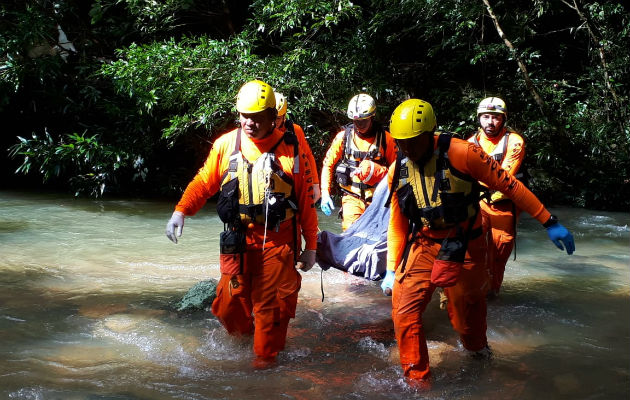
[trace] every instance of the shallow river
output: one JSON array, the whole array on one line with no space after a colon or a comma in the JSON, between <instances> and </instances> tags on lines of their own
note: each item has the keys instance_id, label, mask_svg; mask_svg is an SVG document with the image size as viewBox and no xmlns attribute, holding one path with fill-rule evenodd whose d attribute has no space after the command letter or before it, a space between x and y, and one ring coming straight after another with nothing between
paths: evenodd
<instances>
[{"instance_id":1,"label":"shallow river","mask_svg":"<svg viewBox=\"0 0 630 400\"><path fill-rule=\"evenodd\" d=\"M297 315L290 325L287 346L275 367L264 371L252 369L251 340L230 338L211 314L179 315L173 305L198 281L218 277L218 233L223 228L211 204L194 217L188 218L179 245L172 244L163 233L174 204L131 200L78 200L63 196L0 191L0 398L20 399L450 399L629 399L630 391L630 214L564 208L552 210L575 235L577 251L572 257L556 249L538 224L527 215L520 221L516 261L509 260L502 295L488 306L488 339L496 357L491 361L481 362L467 358L444 312L439 309L436 295L424 316L435 383L431 392L416 393L403 382L393 335L389 298L382 296L378 284L332 270L323 273L325 300L321 301L319 267L304 274ZM340 223L333 218L320 215L320 228L340 232Z\"/></svg>"}]
</instances>

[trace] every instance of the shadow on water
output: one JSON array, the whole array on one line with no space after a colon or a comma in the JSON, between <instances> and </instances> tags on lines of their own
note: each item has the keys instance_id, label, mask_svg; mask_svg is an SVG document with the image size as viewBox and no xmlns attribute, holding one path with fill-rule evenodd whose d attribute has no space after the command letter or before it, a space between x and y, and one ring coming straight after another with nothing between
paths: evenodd
<instances>
[{"instance_id":1,"label":"shadow on water","mask_svg":"<svg viewBox=\"0 0 630 400\"><path fill-rule=\"evenodd\" d=\"M28 224L29 223L24 222L10 221L6 221L0 220L0 234L9 234L29 229Z\"/></svg>"},{"instance_id":2,"label":"shadow on water","mask_svg":"<svg viewBox=\"0 0 630 400\"><path fill-rule=\"evenodd\" d=\"M111 315L125 313L153 316L176 320L180 314L176 312L175 303L180 300L184 293L172 291L156 290L134 293L91 293L87 292L79 294L72 292L58 291L39 282L49 282L52 274L44 269L26 269L19 271L10 269L3 271L0 277L0 284L4 289L0 294L1 313L0 328L3 332L3 340L23 343L25 339L48 340L42 333L62 337L76 332L77 324L73 323L72 318L98 319ZM43 326L44 330L36 329Z\"/></svg>"},{"instance_id":3,"label":"shadow on water","mask_svg":"<svg viewBox=\"0 0 630 400\"><path fill-rule=\"evenodd\" d=\"M142 216L156 214L162 219L173 211L173 205L159 200L122 199L114 200L110 199L106 200L102 200L87 198L74 198L66 194L19 192L9 192L3 191L2 194L3 207L14 207L26 210L38 209L39 208L62 209L93 214L108 213L114 213L129 217L134 216ZM214 200L210 199L208 202L209 207L213 207ZM28 214L14 216L17 218L24 217ZM0 226L0 233L5 228Z\"/></svg>"}]
</instances>

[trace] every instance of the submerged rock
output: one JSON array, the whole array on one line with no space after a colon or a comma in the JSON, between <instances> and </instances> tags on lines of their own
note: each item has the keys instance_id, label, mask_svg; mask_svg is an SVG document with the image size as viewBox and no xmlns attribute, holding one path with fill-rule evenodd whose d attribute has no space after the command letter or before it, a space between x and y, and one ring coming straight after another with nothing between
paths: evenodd
<instances>
[{"instance_id":1,"label":"submerged rock","mask_svg":"<svg viewBox=\"0 0 630 400\"><path fill-rule=\"evenodd\" d=\"M112 304L98 304L82 305L78 311L80 315L90 318L98 319L99 318L103 318L110 315L124 312L128 310L128 305L120 303L116 303Z\"/></svg>"},{"instance_id":2,"label":"submerged rock","mask_svg":"<svg viewBox=\"0 0 630 400\"><path fill-rule=\"evenodd\" d=\"M201 281L194 285L184 296L181 301L177 303L177 311L184 312L203 311L207 307L211 305L216 296L216 290L218 282L214 279Z\"/></svg>"}]
</instances>

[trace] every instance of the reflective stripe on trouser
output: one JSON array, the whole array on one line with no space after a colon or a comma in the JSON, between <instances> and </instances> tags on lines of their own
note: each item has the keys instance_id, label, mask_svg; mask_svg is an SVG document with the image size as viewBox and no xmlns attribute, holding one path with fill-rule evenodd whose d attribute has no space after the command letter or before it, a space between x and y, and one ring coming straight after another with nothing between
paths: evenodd
<instances>
[{"instance_id":1,"label":"reflective stripe on trouser","mask_svg":"<svg viewBox=\"0 0 630 400\"><path fill-rule=\"evenodd\" d=\"M342 198L342 230L344 231L347 229L364 213L367 206L364 201L354 196L350 195L344 195Z\"/></svg>"},{"instance_id":2,"label":"reflective stripe on trouser","mask_svg":"<svg viewBox=\"0 0 630 400\"><path fill-rule=\"evenodd\" d=\"M430 282L432 266L441 244L425 238L419 238L412 244L404 271L398 268L393 288L392 307L392 316L404 376L412 379L427 380L430 376L429 359L426 340L424 335L422 315L428 304L436 287ZM456 285L445 289L448 300L448 313L452 326L459 334L463 345L467 350L478 351L487 345L486 330L486 295L489 284L488 270L485 266L485 237L482 235L470 242L465 263Z\"/></svg>"},{"instance_id":3,"label":"reflective stripe on trouser","mask_svg":"<svg viewBox=\"0 0 630 400\"><path fill-rule=\"evenodd\" d=\"M483 226L483 230L489 234L488 245L488 260L489 270L492 277L491 290L498 292L502 284L506 265L514 247L515 235L515 224L513 210L513 203L509 201L505 201L490 205L488 205L485 201L481 201L481 207Z\"/></svg>"},{"instance_id":4,"label":"reflective stripe on trouser","mask_svg":"<svg viewBox=\"0 0 630 400\"><path fill-rule=\"evenodd\" d=\"M301 284L301 277L294 266L294 257L291 245L282 245L277 247L254 250L248 249L244 274L238 276L239 284L235 291L231 276L223 274L217 288L217 296L212 306L212 311L230 334L250 334L254 331L254 352L257 356L267 358L274 357L285 347L288 324L290 319L295 317L298 294Z\"/></svg>"}]
</instances>

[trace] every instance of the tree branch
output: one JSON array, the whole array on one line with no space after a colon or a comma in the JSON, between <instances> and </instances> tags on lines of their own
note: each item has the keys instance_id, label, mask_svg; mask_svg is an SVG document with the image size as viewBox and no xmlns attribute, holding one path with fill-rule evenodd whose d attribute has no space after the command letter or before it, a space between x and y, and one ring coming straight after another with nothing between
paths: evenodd
<instances>
[{"instance_id":1,"label":"tree branch","mask_svg":"<svg viewBox=\"0 0 630 400\"><path fill-rule=\"evenodd\" d=\"M497 31L500 37L513 54L521 71L524 80L527 87L537 104L542 114L548 121L552 121L552 119L548 113L546 105L536 89L529 75L525 64L513 45L504 33L494 12L488 0L482 0L485 5L489 15L492 20Z\"/></svg>"},{"instance_id":2,"label":"tree branch","mask_svg":"<svg viewBox=\"0 0 630 400\"><path fill-rule=\"evenodd\" d=\"M572 0L573 4L571 4L565 0L560 1L576 12L586 28L591 39L596 44L602 68L606 87L613 98L615 105L619 108L622 106L615 90L611 85L610 78L608 71L608 66L604 51L604 46L601 45L601 41L595 33L593 28L590 23L588 18L579 7L576 0Z\"/></svg>"}]
</instances>

